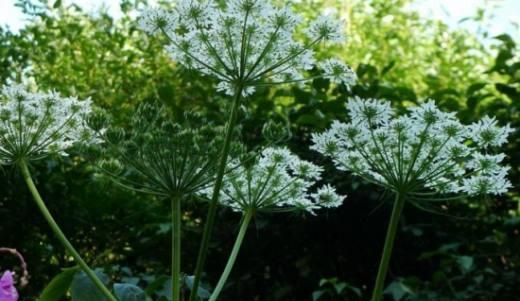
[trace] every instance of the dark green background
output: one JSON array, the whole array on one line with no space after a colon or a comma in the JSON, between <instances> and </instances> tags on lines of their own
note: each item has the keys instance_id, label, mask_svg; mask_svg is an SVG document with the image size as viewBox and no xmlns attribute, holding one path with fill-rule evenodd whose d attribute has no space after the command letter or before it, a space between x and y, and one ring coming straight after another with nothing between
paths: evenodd
<instances>
[{"instance_id":1,"label":"dark green background","mask_svg":"<svg viewBox=\"0 0 520 301\"><path fill-rule=\"evenodd\" d=\"M248 100L241 112L241 141L253 147L262 143L261 128L267 120L288 121L293 135L288 145L296 154L326 166L325 182L335 185L340 193L349 195L340 209L320 212L317 216L286 215L258 216L246 239L222 300L360 300L367 300L374 280L390 210L381 190L335 170L329 162L308 149L311 132L324 130L335 119L345 119L344 103L350 95L385 98L399 111L431 96L444 110L457 111L462 121L471 122L488 113L518 129L520 118L518 34L493 37L482 34L479 38L468 32L450 29L442 22L419 18L418 14L405 8L409 1L404 0L303 1L295 8L310 18L326 6L335 6L349 17L347 47L321 47L318 57L339 56L355 68L360 80L350 93L343 87L330 86L327 80L317 80L304 89L288 87L259 91ZM217 124L225 123L230 100L214 91L214 81L176 66L162 48L165 41L141 33L131 13L145 1L121 1L126 16L117 21L102 13L90 15L75 7L63 7L60 1L19 1L31 21L18 34L0 27L0 82L13 82L22 76L34 79L41 90L54 89L67 95L75 94L82 98L91 97L96 104L108 110L121 126L127 123L129 110L139 103L159 99L179 118L187 109L199 112ZM402 219L389 274L389 300L519 300L520 275L519 134L515 131L505 149L514 187L508 195L428 206L428 212L408 205ZM104 269L116 281L136 282L143 288L169 270L169 203L122 190L95 172L92 161L73 153L69 158L50 158L34 165L37 184L56 219L91 264ZM17 171L7 165L0 173L0 246L17 248L26 257L31 275L31 284L20 292L23 300L33 300L61 268L73 265L37 210ZM235 235L240 216L223 208L219 213L204 280L215 283L224 265ZM190 274L193 270L206 211L204 204L185 204L182 271ZM11 268L16 262L4 256L0 260L0 270ZM485 10L471 21L480 22Z\"/></svg>"}]
</instances>

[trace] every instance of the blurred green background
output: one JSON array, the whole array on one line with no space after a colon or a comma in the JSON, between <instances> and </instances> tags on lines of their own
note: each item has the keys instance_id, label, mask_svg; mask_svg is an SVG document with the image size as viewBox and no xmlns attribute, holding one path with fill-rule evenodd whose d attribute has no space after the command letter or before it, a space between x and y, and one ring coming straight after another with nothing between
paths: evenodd
<instances>
[{"instance_id":1,"label":"blurred green background","mask_svg":"<svg viewBox=\"0 0 520 301\"><path fill-rule=\"evenodd\" d=\"M288 147L305 158L326 166L326 180L349 197L342 207L313 216L259 216L245 243L222 300L263 300L268 301L317 300L367 300L373 283L386 229L390 207L377 188L334 170L331 163L308 149L311 132L324 130L335 119L345 119L344 102L351 95L389 99L398 111L427 98L434 98L443 109L457 112L462 121L471 122L489 113L516 128L520 127L520 57L518 32L491 36L484 30L478 34L451 27L441 21L423 17L409 7L411 0L301 0L295 6L300 13L312 18L326 7L335 7L347 21L348 44L344 47L322 48L318 56L332 53L339 56L356 70L360 81L351 91L330 85L327 80L316 80L307 88L287 87L259 90L241 111L241 141L253 147L261 143L261 128L269 119L289 123L293 134ZM225 96L214 92L214 81L177 66L163 51L164 39L149 37L137 28L136 12L146 4L146 0L121 0L123 17L115 19L107 13L90 14L73 5L65 6L58 0L17 1L29 21L17 33L0 26L0 83L23 80L36 83L43 90L54 89L66 95L88 97L115 116L115 121L124 126L128 121L130 109L138 103L159 100L168 106L178 118L187 110L196 111L217 124L225 123L229 101ZM424 208L406 207L403 216L388 279L387 300L519 300L520 284L520 135L516 130L505 149L514 187L507 196L465 200L454 203L437 203ZM92 265L103 268L114 280L135 283L144 288L169 271L170 233L168 203L123 190L96 173L92 160L73 154L67 158L50 158L36 165L35 176L44 198L60 225ZM37 210L15 168L5 167L0 173L0 246L16 248L25 255L31 275L31 284L20 292L23 300L35 300L39 293L61 268L73 265ZM224 265L235 235L240 216L223 208L219 213L204 280L215 284ZM205 215L205 205L187 204L184 211L183 271L189 274L193 270ZM16 262L4 256L0 260L0 270L15 267ZM478 23L487 12L483 10L471 20ZM157 298L162 294L159 288L152 294Z\"/></svg>"}]
</instances>

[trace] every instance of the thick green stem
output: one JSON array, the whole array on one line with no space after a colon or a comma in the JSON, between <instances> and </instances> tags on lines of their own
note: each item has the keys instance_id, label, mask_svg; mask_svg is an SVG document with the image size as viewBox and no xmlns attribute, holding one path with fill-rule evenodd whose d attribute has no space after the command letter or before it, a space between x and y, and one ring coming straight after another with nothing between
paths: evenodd
<instances>
[{"instance_id":1,"label":"thick green stem","mask_svg":"<svg viewBox=\"0 0 520 301\"><path fill-rule=\"evenodd\" d=\"M180 280L181 258L181 225L182 221L181 210L181 197L171 197L171 211L172 234L172 265L171 269L172 273L172 291L171 293L173 301L180 301Z\"/></svg>"},{"instance_id":2,"label":"thick green stem","mask_svg":"<svg viewBox=\"0 0 520 301\"><path fill-rule=\"evenodd\" d=\"M117 299L102 282L85 262L66 237L48 210L37 189L33 181L26 162L22 161L19 164L24 179L36 203L44 217L59 240L85 273L99 290L111 301L117 301Z\"/></svg>"},{"instance_id":3,"label":"thick green stem","mask_svg":"<svg viewBox=\"0 0 520 301\"><path fill-rule=\"evenodd\" d=\"M403 194L397 193L395 199L391 216L387 232L383 251L381 260L372 297L372 301L382 301L384 285L387 273L392 252L394 243L399 221L405 202L405 198Z\"/></svg>"},{"instance_id":4,"label":"thick green stem","mask_svg":"<svg viewBox=\"0 0 520 301\"><path fill-rule=\"evenodd\" d=\"M247 211L244 215L239 232L228 260L224 270L209 300L210 301L216 301L227 280L236 260L237 256L239 252L248 227L250 222L253 215L253 211Z\"/></svg>"},{"instance_id":5,"label":"thick green stem","mask_svg":"<svg viewBox=\"0 0 520 301\"><path fill-rule=\"evenodd\" d=\"M195 301L197 296L198 287L200 283L200 279L205 262L209 246L209 243L214 225L219 196L227 163L232 137L232 133L235 126L239 106L241 99L243 86L239 85L236 90L228 122L227 122L223 148L222 149L219 165L213 189L212 197L209 205L207 217L200 248L199 251L194 275L194 279L192 289L191 289L189 301Z\"/></svg>"}]
</instances>

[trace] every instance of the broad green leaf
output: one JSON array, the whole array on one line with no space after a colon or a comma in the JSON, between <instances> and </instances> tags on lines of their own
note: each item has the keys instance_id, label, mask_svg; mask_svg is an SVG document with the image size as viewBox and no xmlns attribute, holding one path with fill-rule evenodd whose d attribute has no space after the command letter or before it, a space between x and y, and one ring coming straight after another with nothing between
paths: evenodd
<instances>
[{"instance_id":1,"label":"broad green leaf","mask_svg":"<svg viewBox=\"0 0 520 301\"><path fill-rule=\"evenodd\" d=\"M44 289L38 299L40 301L56 301L58 300L67 293L75 275L79 269L79 267L73 267L71 268L63 269L63 271L54 277L48 285Z\"/></svg>"},{"instance_id":2,"label":"broad green leaf","mask_svg":"<svg viewBox=\"0 0 520 301\"><path fill-rule=\"evenodd\" d=\"M459 267L463 273L467 273L468 272L472 269L474 261L474 258L470 256L461 256L457 258L457 262L459 266Z\"/></svg>"},{"instance_id":3,"label":"broad green leaf","mask_svg":"<svg viewBox=\"0 0 520 301\"><path fill-rule=\"evenodd\" d=\"M388 285L387 287L384 291L385 294L389 294L392 295L394 301L398 301L402 300L403 297L410 294L413 294L413 291L406 285L401 281L395 281Z\"/></svg>"},{"instance_id":4,"label":"broad green leaf","mask_svg":"<svg viewBox=\"0 0 520 301\"><path fill-rule=\"evenodd\" d=\"M318 290L320 291L316 291L312 293L312 297L313 301L317 301L327 292L324 290Z\"/></svg>"},{"instance_id":5,"label":"broad green leaf","mask_svg":"<svg viewBox=\"0 0 520 301\"><path fill-rule=\"evenodd\" d=\"M152 295L157 292L161 290L165 285L169 278L168 276L160 276L156 278L156 279L149 283L149 284L145 291L148 295Z\"/></svg>"},{"instance_id":6,"label":"broad green leaf","mask_svg":"<svg viewBox=\"0 0 520 301\"><path fill-rule=\"evenodd\" d=\"M467 88L466 95L469 96L470 96L474 94L478 91L485 87L488 84L484 82L479 82L477 83L472 84Z\"/></svg>"},{"instance_id":7,"label":"broad green leaf","mask_svg":"<svg viewBox=\"0 0 520 301\"><path fill-rule=\"evenodd\" d=\"M106 297L94 284L87 276L84 272L76 273L73 279L70 290L71 291L72 301L107 301ZM108 276L99 270L95 270L95 273L100 280L106 285L109 281Z\"/></svg>"},{"instance_id":8,"label":"broad green leaf","mask_svg":"<svg viewBox=\"0 0 520 301\"><path fill-rule=\"evenodd\" d=\"M60 7L62 4L62 0L56 0L54 3L53 8L55 8L55 9Z\"/></svg>"},{"instance_id":9,"label":"broad green leaf","mask_svg":"<svg viewBox=\"0 0 520 301\"><path fill-rule=\"evenodd\" d=\"M506 47L510 48L514 48L516 44L513 39L512 39L510 35L506 34L502 34L495 37L494 38L503 42L506 46Z\"/></svg>"},{"instance_id":10,"label":"broad green leaf","mask_svg":"<svg viewBox=\"0 0 520 301\"><path fill-rule=\"evenodd\" d=\"M147 299L146 293L140 288L135 285L131 284L123 283L117 283L115 284L114 285L114 292L119 301L146 301Z\"/></svg>"},{"instance_id":11,"label":"broad green leaf","mask_svg":"<svg viewBox=\"0 0 520 301\"><path fill-rule=\"evenodd\" d=\"M340 294L345 290L343 289L347 288L347 284L343 282L339 282L334 285L334 287L336 291L336 293Z\"/></svg>"},{"instance_id":12,"label":"broad green leaf","mask_svg":"<svg viewBox=\"0 0 520 301\"><path fill-rule=\"evenodd\" d=\"M202 299L209 299L209 298L211 295L210 291L201 286L199 286L197 290L197 296ZM184 281L187 287L191 290L193 286L193 282L194 276L186 276L185 278L184 276Z\"/></svg>"},{"instance_id":13,"label":"broad green leaf","mask_svg":"<svg viewBox=\"0 0 520 301\"><path fill-rule=\"evenodd\" d=\"M359 297L363 296L362 295L362 290L359 288L354 286L347 283L343 283L347 289L348 289Z\"/></svg>"}]
</instances>

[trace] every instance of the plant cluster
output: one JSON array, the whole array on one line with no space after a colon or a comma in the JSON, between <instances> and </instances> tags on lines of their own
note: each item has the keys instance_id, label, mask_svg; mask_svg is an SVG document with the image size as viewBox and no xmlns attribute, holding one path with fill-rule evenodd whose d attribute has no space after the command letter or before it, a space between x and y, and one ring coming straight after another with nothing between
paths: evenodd
<instances>
[{"instance_id":1,"label":"plant cluster","mask_svg":"<svg viewBox=\"0 0 520 301\"><path fill-rule=\"evenodd\" d=\"M140 21L141 27L150 34L164 34L170 41L167 51L175 61L190 69L194 69L204 74L213 76L220 81L216 88L232 96L239 90L242 96L251 95L258 86L302 82L312 79L304 74L316 65L313 50L320 42L343 42L342 23L331 16L324 15L312 21L304 31L308 41L299 41L295 39L295 33L302 23L303 18L294 13L290 7L276 7L265 1L251 0L239 0L229 1L224 8L212 1L196 1L184 0L177 2L172 12L161 9L151 9L145 12ZM329 77L335 81L351 85L355 82L356 75L348 66L336 59L328 59L319 63L325 73L320 76Z\"/></svg>"},{"instance_id":2,"label":"plant cluster","mask_svg":"<svg viewBox=\"0 0 520 301\"><path fill-rule=\"evenodd\" d=\"M344 197L337 195L335 189L329 185L325 185L319 188L314 192L311 190L321 178L322 168L310 162L302 160L285 148L265 148L257 160L251 160L242 164L232 160L228 165L229 171L224 178L224 184L220 193L220 203L238 212L287 212L297 210L307 211L313 213L315 209L337 207L342 204ZM212 190L203 191L207 195L212 195Z\"/></svg>"},{"instance_id":3,"label":"plant cluster","mask_svg":"<svg viewBox=\"0 0 520 301\"><path fill-rule=\"evenodd\" d=\"M73 97L62 98L57 92L39 93L33 93L25 87L20 85L3 86L0 98L0 163L9 164L18 163L22 160L31 161L41 159L52 153L56 153L60 155L66 155L66 150L76 143L94 143L92 132L86 124L84 118L91 113L91 103L89 99L81 101Z\"/></svg>"},{"instance_id":4,"label":"plant cluster","mask_svg":"<svg viewBox=\"0 0 520 301\"><path fill-rule=\"evenodd\" d=\"M117 283L109 290L107 275L91 269L60 228L41 197L32 178L30 165L51 155L66 156L72 147L79 144L101 147L100 169L120 186L167 203L171 208L171 272L166 298L172 301L181 301L188 289L190 301L202 299L218 300L234 266L250 224L257 214L301 211L314 214L319 210L340 207L345 199L324 175L324 168L293 154L287 147L266 147L257 152L245 153L236 134L240 127L240 114L254 105L253 96L265 86L297 84L325 79L343 91L354 85L357 75L346 65L336 58L315 59L314 49L326 42L331 44L343 42L342 23L330 15L323 15L310 22L294 13L291 8L275 6L260 0L234 0L222 5L211 1L181 0L171 10L149 9L139 18L141 28L153 35L160 34L168 40L167 52L175 62L217 81L217 89L234 99L225 103L228 119L222 132L211 126L195 126L189 122L176 122L166 107L155 104L142 104L134 111L127 127L119 127L101 114L94 114L90 99L82 101L72 97L64 98L55 92L35 93L22 86L5 86L0 97L0 164L17 166L40 211L60 241L79 267L64 271L73 298L89 298L114 301L147 300L146 293L135 284ZM371 301L382 301L384 285L400 217L406 202L433 201L448 201L480 195L498 195L506 193L513 185L507 178L510 167L504 165L506 155L494 151L505 144L513 131L510 126L500 127L496 118L485 117L469 125L463 125L454 114L441 111L433 101L407 107L408 114L396 114L389 102L377 99L353 97L347 103L349 123L334 121L327 132L313 135L311 148L330 158L338 170L347 171L394 194L393 209ZM242 215L236 239L219 281L210 293L200 286L216 220L218 204ZM207 200L207 216L193 276L181 270L181 243L183 236L183 204L192 199ZM345 292L345 287L360 297L359 289L334 280L330 282L338 294ZM43 292L48 295L56 294L53 287ZM12 279L5 279L12 286Z\"/></svg>"},{"instance_id":5,"label":"plant cluster","mask_svg":"<svg viewBox=\"0 0 520 301\"><path fill-rule=\"evenodd\" d=\"M406 201L411 201L439 199L438 195L460 194L459 198L464 198L468 196L492 194L497 195L506 193L511 186L510 181L506 178L509 168L501 165L505 154L489 154L490 148L503 145L512 131L509 125L498 127L496 119L487 117L469 126L463 126L453 113L447 113L439 110L433 101L428 101L421 105L410 108L410 114L394 117L389 102L375 99L361 99L356 97L349 100L347 104L351 123L334 122L330 130L313 136L314 144L312 148L323 154L332 158L338 169L348 171L388 190L395 195L395 200L379 269L371 301L382 301L384 284L400 217ZM444 197L439 200L452 200L454 197Z\"/></svg>"},{"instance_id":6,"label":"plant cluster","mask_svg":"<svg viewBox=\"0 0 520 301\"><path fill-rule=\"evenodd\" d=\"M209 126L199 127L185 125L173 122L165 107L157 104L145 104L140 104L132 114L132 118L129 124L129 129L111 126L110 119L103 112L89 119L89 125L95 130L97 138L104 143L102 160L99 165L103 171L113 180L122 186L136 191L167 198L175 196L190 196L207 187L213 179L219 147L222 143L218 132Z\"/></svg>"},{"instance_id":7,"label":"plant cluster","mask_svg":"<svg viewBox=\"0 0 520 301\"><path fill-rule=\"evenodd\" d=\"M350 122L345 124L336 120L328 131L313 136L314 144L312 148L332 159L339 170L349 171L370 182L388 189L396 193L405 194L418 199L437 194L454 194L461 193L466 195L503 194L512 186L506 178L509 168L501 164L505 157L504 153L492 154L492 148L501 146L507 142L507 136L513 131L509 126L499 127L495 119L486 117L470 125L464 125L455 117L455 113L447 113L439 110L433 101L428 101L419 106L410 108L410 113L393 118L394 115L389 102L375 99L361 99L356 97L349 100L347 104Z\"/></svg>"}]
</instances>

